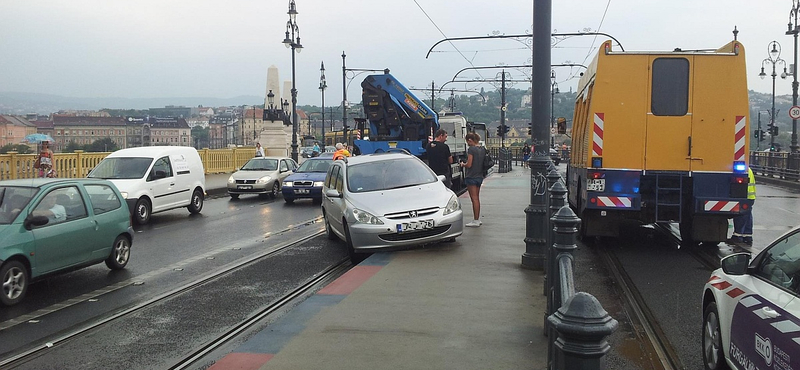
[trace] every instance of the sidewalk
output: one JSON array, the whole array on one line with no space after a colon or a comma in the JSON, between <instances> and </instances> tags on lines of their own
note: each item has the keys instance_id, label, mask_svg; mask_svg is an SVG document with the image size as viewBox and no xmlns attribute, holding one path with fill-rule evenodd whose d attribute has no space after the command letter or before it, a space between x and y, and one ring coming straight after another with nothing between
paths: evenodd
<instances>
[{"instance_id":1,"label":"sidewalk","mask_svg":"<svg viewBox=\"0 0 800 370\"><path fill-rule=\"evenodd\" d=\"M542 330L546 301L542 293L543 273L521 268L521 257L525 250L525 208L529 204L530 176L527 170L516 168L513 172L492 175L484 181L481 192L483 226L476 228L465 228L464 234L454 242L417 250L375 254L300 304L213 365L209 369L485 369L546 369L547 342ZM472 219L472 209L467 193L460 197L466 222Z\"/></svg>"}]
</instances>

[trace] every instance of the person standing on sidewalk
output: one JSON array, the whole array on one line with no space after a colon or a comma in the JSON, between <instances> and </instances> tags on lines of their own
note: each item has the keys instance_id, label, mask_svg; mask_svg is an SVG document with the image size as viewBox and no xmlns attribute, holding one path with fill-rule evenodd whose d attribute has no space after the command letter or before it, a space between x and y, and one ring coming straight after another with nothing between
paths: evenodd
<instances>
[{"instance_id":1,"label":"person standing on sidewalk","mask_svg":"<svg viewBox=\"0 0 800 370\"><path fill-rule=\"evenodd\" d=\"M480 220L480 188L482 184L483 176L483 161L485 154L485 149L477 144L482 140L479 135L475 133L469 133L465 136L468 146L468 156L466 162L460 162L461 166L466 168L465 181L472 205L473 210L474 220L464 225L467 227L479 227L483 224Z\"/></svg>"},{"instance_id":2,"label":"person standing on sidewalk","mask_svg":"<svg viewBox=\"0 0 800 370\"><path fill-rule=\"evenodd\" d=\"M264 150L260 143L256 143L256 150L255 157L264 157L265 155Z\"/></svg>"},{"instance_id":3,"label":"person standing on sidewalk","mask_svg":"<svg viewBox=\"0 0 800 370\"><path fill-rule=\"evenodd\" d=\"M748 166L748 187L746 205L748 205L748 209L737 216L733 218L734 228L733 235L731 239L734 242L742 242L749 245L752 245L753 223L753 208L756 196L756 189L755 178L752 171Z\"/></svg>"},{"instance_id":4,"label":"person standing on sidewalk","mask_svg":"<svg viewBox=\"0 0 800 370\"><path fill-rule=\"evenodd\" d=\"M527 142L526 144L525 142L523 149L522 147L523 161L523 167L528 167L528 162L530 158L531 149Z\"/></svg>"},{"instance_id":5,"label":"person standing on sidewalk","mask_svg":"<svg viewBox=\"0 0 800 370\"><path fill-rule=\"evenodd\" d=\"M453 158L449 146L445 143L447 138L447 131L443 129L438 129L434 140L430 142L427 149L428 159L428 165L436 174L445 176L445 180L444 183L447 188L451 188L452 186L451 164L453 163Z\"/></svg>"}]
</instances>

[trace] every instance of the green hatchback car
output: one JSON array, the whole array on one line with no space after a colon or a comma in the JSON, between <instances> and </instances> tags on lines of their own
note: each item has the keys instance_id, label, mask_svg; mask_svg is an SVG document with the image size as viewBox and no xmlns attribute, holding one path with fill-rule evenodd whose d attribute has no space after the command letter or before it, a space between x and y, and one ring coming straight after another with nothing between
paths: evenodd
<instances>
[{"instance_id":1,"label":"green hatchback car","mask_svg":"<svg viewBox=\"0 0 800 370\"><path fill-rule=\"evenodd\" d=\"M24 297L31 282L53 275L74 270L103 262L113 270L123 269L129 261L133 235L129 210L119 191L109 180L93 179L40 178L0 181L0 281L2 285L0 303L9 306L19 303Z\"/></svg>"}]
</instances>

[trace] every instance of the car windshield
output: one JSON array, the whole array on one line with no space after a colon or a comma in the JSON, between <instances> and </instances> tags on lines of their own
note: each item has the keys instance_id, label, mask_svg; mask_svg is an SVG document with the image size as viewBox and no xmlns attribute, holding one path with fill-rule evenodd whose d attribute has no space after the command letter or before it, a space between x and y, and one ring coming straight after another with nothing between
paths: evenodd
<instances>
[{"instance_id":1,"label":"car windshield","mask_svg":"<svg viewBox=\"0 0 800 370\"><path fill-rule=\"evenodd\" d=\"M409 159L397 159L372 162L348 166L347 171L348 187L349 191L354 193L394 189L423 184L432 183L439 180L432 171L426 166L415 159L411 158Z\"/></svg>"},{"instance_id":2,"label":"car windshield","mask_svg":"<svg viewBox=\"0 0 800 370\"><path fill-rule=\"evenodd\" d=\"M319 172L326 173L332 162L333 161L327 160L307 160L301 164L295 172Z\"/></svg>"},{"instance_id":3,"label":"car windshield","mask_svg":"<svg viewBox=\"0 0 800 370\"><path fill-rule=\"evenodd\" d=\"M116 157L112 158L105 158L86 176L90 178L115 179L139 179L144 177L153 159L148 157Z\"/></svg>"},{"instance_id":4,"label":"car windshield","mask_svg":"<svg viewBox=\"0 0 800 370\"><path fill-rule=\"evenodd\" d=\"M10 224L24 207L28 204L34 195L38 192L38 188L32 187L22 187L0 186L0 224Z\"/></svg>"},{"instance_id":5,"label":"car windshield","mask_svg":"<svg viewBox=\"0 0 800 370\"><path fill-rule=\"evenodd\" d=\"M277 170L278 166L278 159L268 159L270 158L260 159L255 158L250 160L242 166L241 170L246 171L273 171Z\"/></svg>"}]
</instances>

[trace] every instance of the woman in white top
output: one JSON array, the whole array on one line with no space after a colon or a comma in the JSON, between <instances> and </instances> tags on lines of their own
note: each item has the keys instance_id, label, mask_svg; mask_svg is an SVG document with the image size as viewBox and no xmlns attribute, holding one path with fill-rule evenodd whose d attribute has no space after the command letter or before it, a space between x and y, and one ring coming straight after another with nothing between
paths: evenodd
<instances>
[{"instance_id":1,"label":"woman in white top","mask_svg":"<svg viewBox=\"0 0 800 370\"><path fill-rule=\"evenodd\" d=\"M265 155L264 150L260 143L256 143L256 150L255 157L264 157Z\"/></svg>"}]
</instances>

